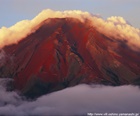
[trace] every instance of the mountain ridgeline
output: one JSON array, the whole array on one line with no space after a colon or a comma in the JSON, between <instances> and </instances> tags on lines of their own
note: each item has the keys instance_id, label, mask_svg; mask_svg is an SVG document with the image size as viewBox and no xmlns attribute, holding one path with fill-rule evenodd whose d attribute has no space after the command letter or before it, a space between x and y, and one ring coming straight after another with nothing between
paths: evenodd
<instances>
[{"instance_id":1,"label":"mountain ridgeline","mask_svg":"<svg viewBox=\"0 0 140 116\"><path fill-rule=\"evenodd\" d=\"M127 41L122 41L112 38L110 38L101 33L98 32L95 27L90 25L90 21L86 20L84 23L74 18L49 18L39 24L37 30L29 35L23 39L17 44L6 46L1 50L5 53L4 58L0 59L2 63L0 63L0 78L14 78L14 88L19 90L25 95L31 97L36 97L41 95L73 86L83 83L90 84L102 84L116 86L128 84L140 84L140 52L134 51L127 45Z\"/></svg>"}]
</instances>

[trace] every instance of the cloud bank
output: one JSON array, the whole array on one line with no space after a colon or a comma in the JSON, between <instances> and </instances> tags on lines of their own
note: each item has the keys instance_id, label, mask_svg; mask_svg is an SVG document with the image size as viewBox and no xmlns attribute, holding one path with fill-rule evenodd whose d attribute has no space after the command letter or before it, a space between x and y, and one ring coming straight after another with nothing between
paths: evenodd
<instances>
[{"instance_id":1,"label":"cloud bank","mask_svg":"<svg viewBox=\"0 0 140 116\"><path fill-rule=\"evenodd\" d=\"M56 92L46 95L44 95L33 101L28 101L19 96L17 92L7 92L3 83L5 83L5 80L1 79L0 82L0 115L4 115L5 116L9 115L20 116L33 116L50 115L48 116L54 115L52 116L57 115L57 116L62 115L66 116L67 115L79 115L77 116L87 115L87 113L135 113L139 113L140 107L139 101L140 95L140 91L139 87L135 86L127 85L129 86L122 86L116 87L97 85L85 85L85 84L74 87L69 88Z\"/></svg>"},{"instance_id":2,"label":"cloud bank","mask_svg":"<svg viewBox=\"0 0 140 116\"><path fill-rule=\"evenodd\" d=\"M78 10L68 11L62 11L64 12L59 11L55 11L48 9L49 10L44 10L33 19L31 20L24 20L17 23L13 26L9 28L3 27L0 30L0 48L2 48L7 45L13 44L17 44L18 42L29 34L34 32L37 28L38 24L39 24L44 20L50 18L62 18L69 17L76 18L83 22L86 20L84 19L89 19L92 23L91 25L96 28L99 32L105 35L114 39L125 40L126 40L128 45L133 49L140 48L140 30L131 26L121 17L111 17L106 20L104 20L87 12L83 12Z\"/></svg>"}]
</instances>

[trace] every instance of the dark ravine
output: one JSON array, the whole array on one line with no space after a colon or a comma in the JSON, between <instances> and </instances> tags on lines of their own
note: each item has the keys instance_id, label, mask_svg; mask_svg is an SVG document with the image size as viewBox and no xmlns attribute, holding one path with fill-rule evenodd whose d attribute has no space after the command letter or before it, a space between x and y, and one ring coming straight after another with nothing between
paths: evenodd
<instances>
[{"instance_id":1,"label":"dark ravine","mask_svg":"<svg viewBox=\"0 0 140 116\"><path fill-rule=\"evenodd\" d=\"M53 19L48 19L44 21L39 25L39 29L22 40L17 44L4 47L3 49L6 55L5 62L0 67L0 77L6 78L9 77L14 79L14 84L15 88L21 91L25 95L33 98L41 95L47 93L63 89L67 87L74 86L83 83L92 84L90 83L100 84L111 85L115 86L127 84L140 84L140 53L134 51L129 48L125 42L121 41L114 40L113 38L109 38L104 35L100 33L93 27L92 28L88 19L84 24L77 19L69 18L55 18Z\"/></svg>"}]
</instances>

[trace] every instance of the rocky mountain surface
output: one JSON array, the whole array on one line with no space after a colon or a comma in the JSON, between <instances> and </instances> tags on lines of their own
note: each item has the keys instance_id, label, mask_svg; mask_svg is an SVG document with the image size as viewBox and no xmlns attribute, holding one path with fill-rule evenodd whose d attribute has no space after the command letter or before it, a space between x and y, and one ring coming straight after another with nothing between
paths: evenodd
<instances>
[{"instance_id":1,"label":"rocky mountain surface","mask_svg":"<svg viewBox=\"0 0 140 116\"><path fill-rule=\"evenodd\" d=\"M127 84L140 84L140 53L133 50L127 46L126 41L122 41L110 38L98 32L95 28L91 26L88 20L83 23L77 19L71 18L49 18L38 25L39 28L33 33L29 35L25 38L21 40L18 44L10 45L3 48L2 52L6 55L1 59L2 63L0 63L0 77L6 78L9 77L14 79L14 87L19 90L24 94L30 97L40 96L40 95L63 89L67 87L74 86L83 83L92 84L90 83L100 84L111 85L115 86Z\"/></svg>"}]
</instances>

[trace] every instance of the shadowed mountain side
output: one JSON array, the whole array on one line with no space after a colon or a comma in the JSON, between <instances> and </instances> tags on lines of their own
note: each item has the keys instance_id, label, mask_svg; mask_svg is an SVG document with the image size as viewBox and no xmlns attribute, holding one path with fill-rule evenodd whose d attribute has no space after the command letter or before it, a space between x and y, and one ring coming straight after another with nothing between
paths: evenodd
<instances>
[{"instance_id":1,"label":"shadowed mountain side","mask_svg":"<svg viewBox=\"0 0 140 116\"><path fill-rule=\"evenodd\" d=\"M5 61L6 60L0 68L0 77L9 77L14 78L15 82L15 88L20 90L26 95L30 97L40 96L40 95L62 89L82 83L94 83L110 85L115 85L113 86L128 84L140 84L140 59L140 53L136 52L132 50L127 46L126 41L121 41L111 38L109 38L98 32L95 28L90 25L90 21L81 22L77 19L71 18L55 18L51 19L48 19L42 22L39 26L38 30L28 36L17 44L4 47L3 49L6 55Z\"/></svg>"}]
</instances>

